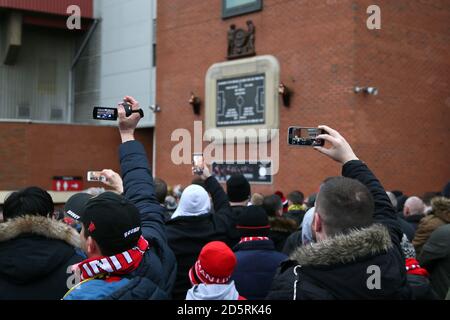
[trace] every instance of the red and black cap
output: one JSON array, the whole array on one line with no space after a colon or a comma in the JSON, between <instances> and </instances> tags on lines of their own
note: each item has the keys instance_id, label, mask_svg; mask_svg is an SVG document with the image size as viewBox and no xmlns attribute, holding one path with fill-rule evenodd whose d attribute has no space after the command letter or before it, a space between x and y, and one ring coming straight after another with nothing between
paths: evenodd
<instances>
[{"instance_id":1,"label":"red and black cap","mask_svg":"<svg viewBox=\"0 0 450 320\"><path fill-rule=\"evenodd\" d=\"M102 249L119 253L130 249L136 245L141 235L141 223L139 211L134 204L124 197L112 192L106 192L94 197L86 194L75 195L66 203L65 210L67 215L81 222L95 241L99 244Z\"/></svg>"}]
</instances>

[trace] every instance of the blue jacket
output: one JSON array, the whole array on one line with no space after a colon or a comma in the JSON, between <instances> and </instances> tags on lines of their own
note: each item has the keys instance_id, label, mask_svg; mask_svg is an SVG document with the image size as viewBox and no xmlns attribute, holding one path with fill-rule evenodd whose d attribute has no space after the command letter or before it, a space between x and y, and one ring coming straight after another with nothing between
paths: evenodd
<instances>
[{"instance_id":1,"label":"blue jacket","mask_svg":"<svg viewBox=\"0 0 450 320\"><path fill-rule=\"evenodd\" d=\"M249 300L261 300L265 299L269 291L277 269L281 263L288 258L286 255L275 250L275 246L272 240L264 240L260 241L254 241L237 244L234 249L237 260L237 264L234 272L232 276L239 294Z\"/></svg>"},{"instance_id":2,"label":"blue jacket","mask_svg":"<svg viewBox=\"0 0 450 320\"><path fill-rule=\"evenodd\" d=\"M168 247L164 223L164 209L155 198L153 180L143 145L136 141L125 142L120 147L120 159L121 169L124 186L124 195L135 204L141 215L142 236L150 243L150 249L145 254L139 267L121 281L111 283L101 280L92 280L82 283L68 294L64 299L88 300L103 299L110 300L169 299L174 284L176 272L176 260L172 250Z\"/></svg>"}]
</instances>

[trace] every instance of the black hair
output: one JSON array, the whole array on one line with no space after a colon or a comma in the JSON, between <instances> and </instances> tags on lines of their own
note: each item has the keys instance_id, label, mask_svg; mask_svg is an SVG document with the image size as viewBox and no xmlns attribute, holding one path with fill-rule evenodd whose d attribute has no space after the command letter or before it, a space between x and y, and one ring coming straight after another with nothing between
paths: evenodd
<instances>
[{"instance_id":1,"label":"black hair","mask_svg":"<svg viewBox=\"0 0 450 320\"><path fill-rule=\"evenodd\" d=\"M374 206L374 200L368 188L360 182L356 180L344 177L335 177L328 180L322 184L316 201L316 209L323 221L325 232L328 236L333 236L339 234L345 234L356 228L362 228L370 226L373 222Z\"/></svg>"},{"instance_id":2,"label":"black hair","mask_svg":"<svg viewBox=\"0 0 450 320\"><path fill-rule=\"evenodd\" d=\"M165 203L165 199L167 195L168 191L166 182L163 180L159 178L155 178L154 181L155 195L157 199L157 200L160 204L164 204Z\"/></svg>"},{"instance_id":3,"label":"black hair","mask_svg":"<svg viewBox=\"0 0 450 320\"><path fill-rule=\"evenodd\" d=\"M290 193L287 198L294 204L301 205L302 205L304 201L304 194L300 191L294 191Z\"/></svg>"},{"instance_id":4,"label":"black hair","mask_svg":"<svg viewBox=\"0 0 450 320\"><path fill-rule=\"evenodd\" d=\"M11 219L22 216L27 215L48 216L54 212L54 204L50 194L46 191L38 187L31 187L14 192L8 196L4 204L3 214L5 221Z\"/></svg>"},{"instance_id":5,"label":"black hair","mask_svg":"<svg viewBox=\"0 0 450 320\"><path fill-rule=\"evenodd\" d=\"M193 185L198 185L205 189L206 191L206 186L205 182L201 177L197 176L194 178L193 179L191 183Z\"/></svg>"},{"instance_id":6,"label":"black hair","mask_svg":"<svg viewBox=\"0 0 450 320\"><path fill-rule=\"evenodd\" d=\"M281 198L277 195L272 195L264 197L262 208L263 207L269 217L273 217L277 216L277 211L281 209L283 206Z\"/></svg>"}]
</instances>

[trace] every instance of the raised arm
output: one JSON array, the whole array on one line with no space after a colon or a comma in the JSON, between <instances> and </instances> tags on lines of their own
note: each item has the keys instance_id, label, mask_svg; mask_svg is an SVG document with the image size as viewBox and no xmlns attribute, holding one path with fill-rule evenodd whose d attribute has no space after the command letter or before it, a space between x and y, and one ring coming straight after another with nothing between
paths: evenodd
<instances>
[{"instance_id":1,"label":"raised arm","mask_svg":"<svg viewBox=\"0 0 450 320\"><path fill-rule=\"evenodd\" d=\"M211 194L215 213L220 213L231 214L231 208L228 197L220 184L215 177L212 176L209 169L206 163L203 167L203 172L200 177L205 181L205 185L206 191Z\"/></svg>"},{"instance_id":2,"label":"raised arm","mask_svg":"<svg viewBox=\"0 0 450 320\"><path fill-rule=\"evenodd\" d=\"M136 205L141 215L141 223L143 236L150 240L154 239L158 241L167 242L164 223L163 209L155 198L153 179L145 150L141 143L135 141L134 134L135 129L140 119L140 115L135 113L127 118L123 106L119 106L118 110L119 118L119 128L122 144L119 149L121 169L124 189L124 195ZM124 101L130 104L133 110L139 110L139 104L133 97L125 97Z\"/></svg>"},{"instance_id":3,"label":"raised arm","mask_svg":"<svg viewBox=\"0 0 450 320\"><path fill-rule=\"evenodd\" d=\"M374 221L385 225L389 229L392 240L397 244L401 243L402 233L398 223L395 211L383 187L380 182L364 162L360 161L355 154L348 142L335 130L326 126L319 126L319 128L325 130L327 134L320 135L316 138L325 140L333 145L329 149L322 147L315 147L316 150L326 155L336 161L342 164L342 175L346 177L358 180L366 186L371 193L374 200Z\"/></svg>"}]
</instances>

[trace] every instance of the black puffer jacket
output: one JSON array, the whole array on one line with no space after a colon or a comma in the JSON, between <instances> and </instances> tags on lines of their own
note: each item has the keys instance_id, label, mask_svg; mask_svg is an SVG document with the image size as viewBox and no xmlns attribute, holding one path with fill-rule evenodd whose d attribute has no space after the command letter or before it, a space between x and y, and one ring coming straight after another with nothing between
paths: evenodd
<instances>
[{"instance_id":1,"label":"black puffer jacket","mask_svg":"<svg viewBox=\"0 0 450 320\"><path fill-rule=\"evenodd\" d=\"M0 224L0 300L60 300L68 290L68 281L71 274L68 270L70 266L80 262L84 259L81 252L75 248L79 246L80 242L79 234L71 227L63 223L49 218L37 216L24 216Z\"/></svg>"},{"instance_id":2,"label":"black puffer jacket","mask_svg":"<svg viewBox=\"0 0 450 320\"><path fill-rule=\"evenodd\" d=\"M273 283L268 299L322 299L412 299L411 290L407 282L404 258L401 250L400 243L402 236L394 210L381 184L362 161L351 161L343 166L343 176L356 179L366 185L372 193L375 202L374 225L364 229L355 230L347 234L334 237L309 246L301 247L292 254L289 261L283 263ZM379 287L376 279L379 275Z\"/></svg>"}]
</instances>

